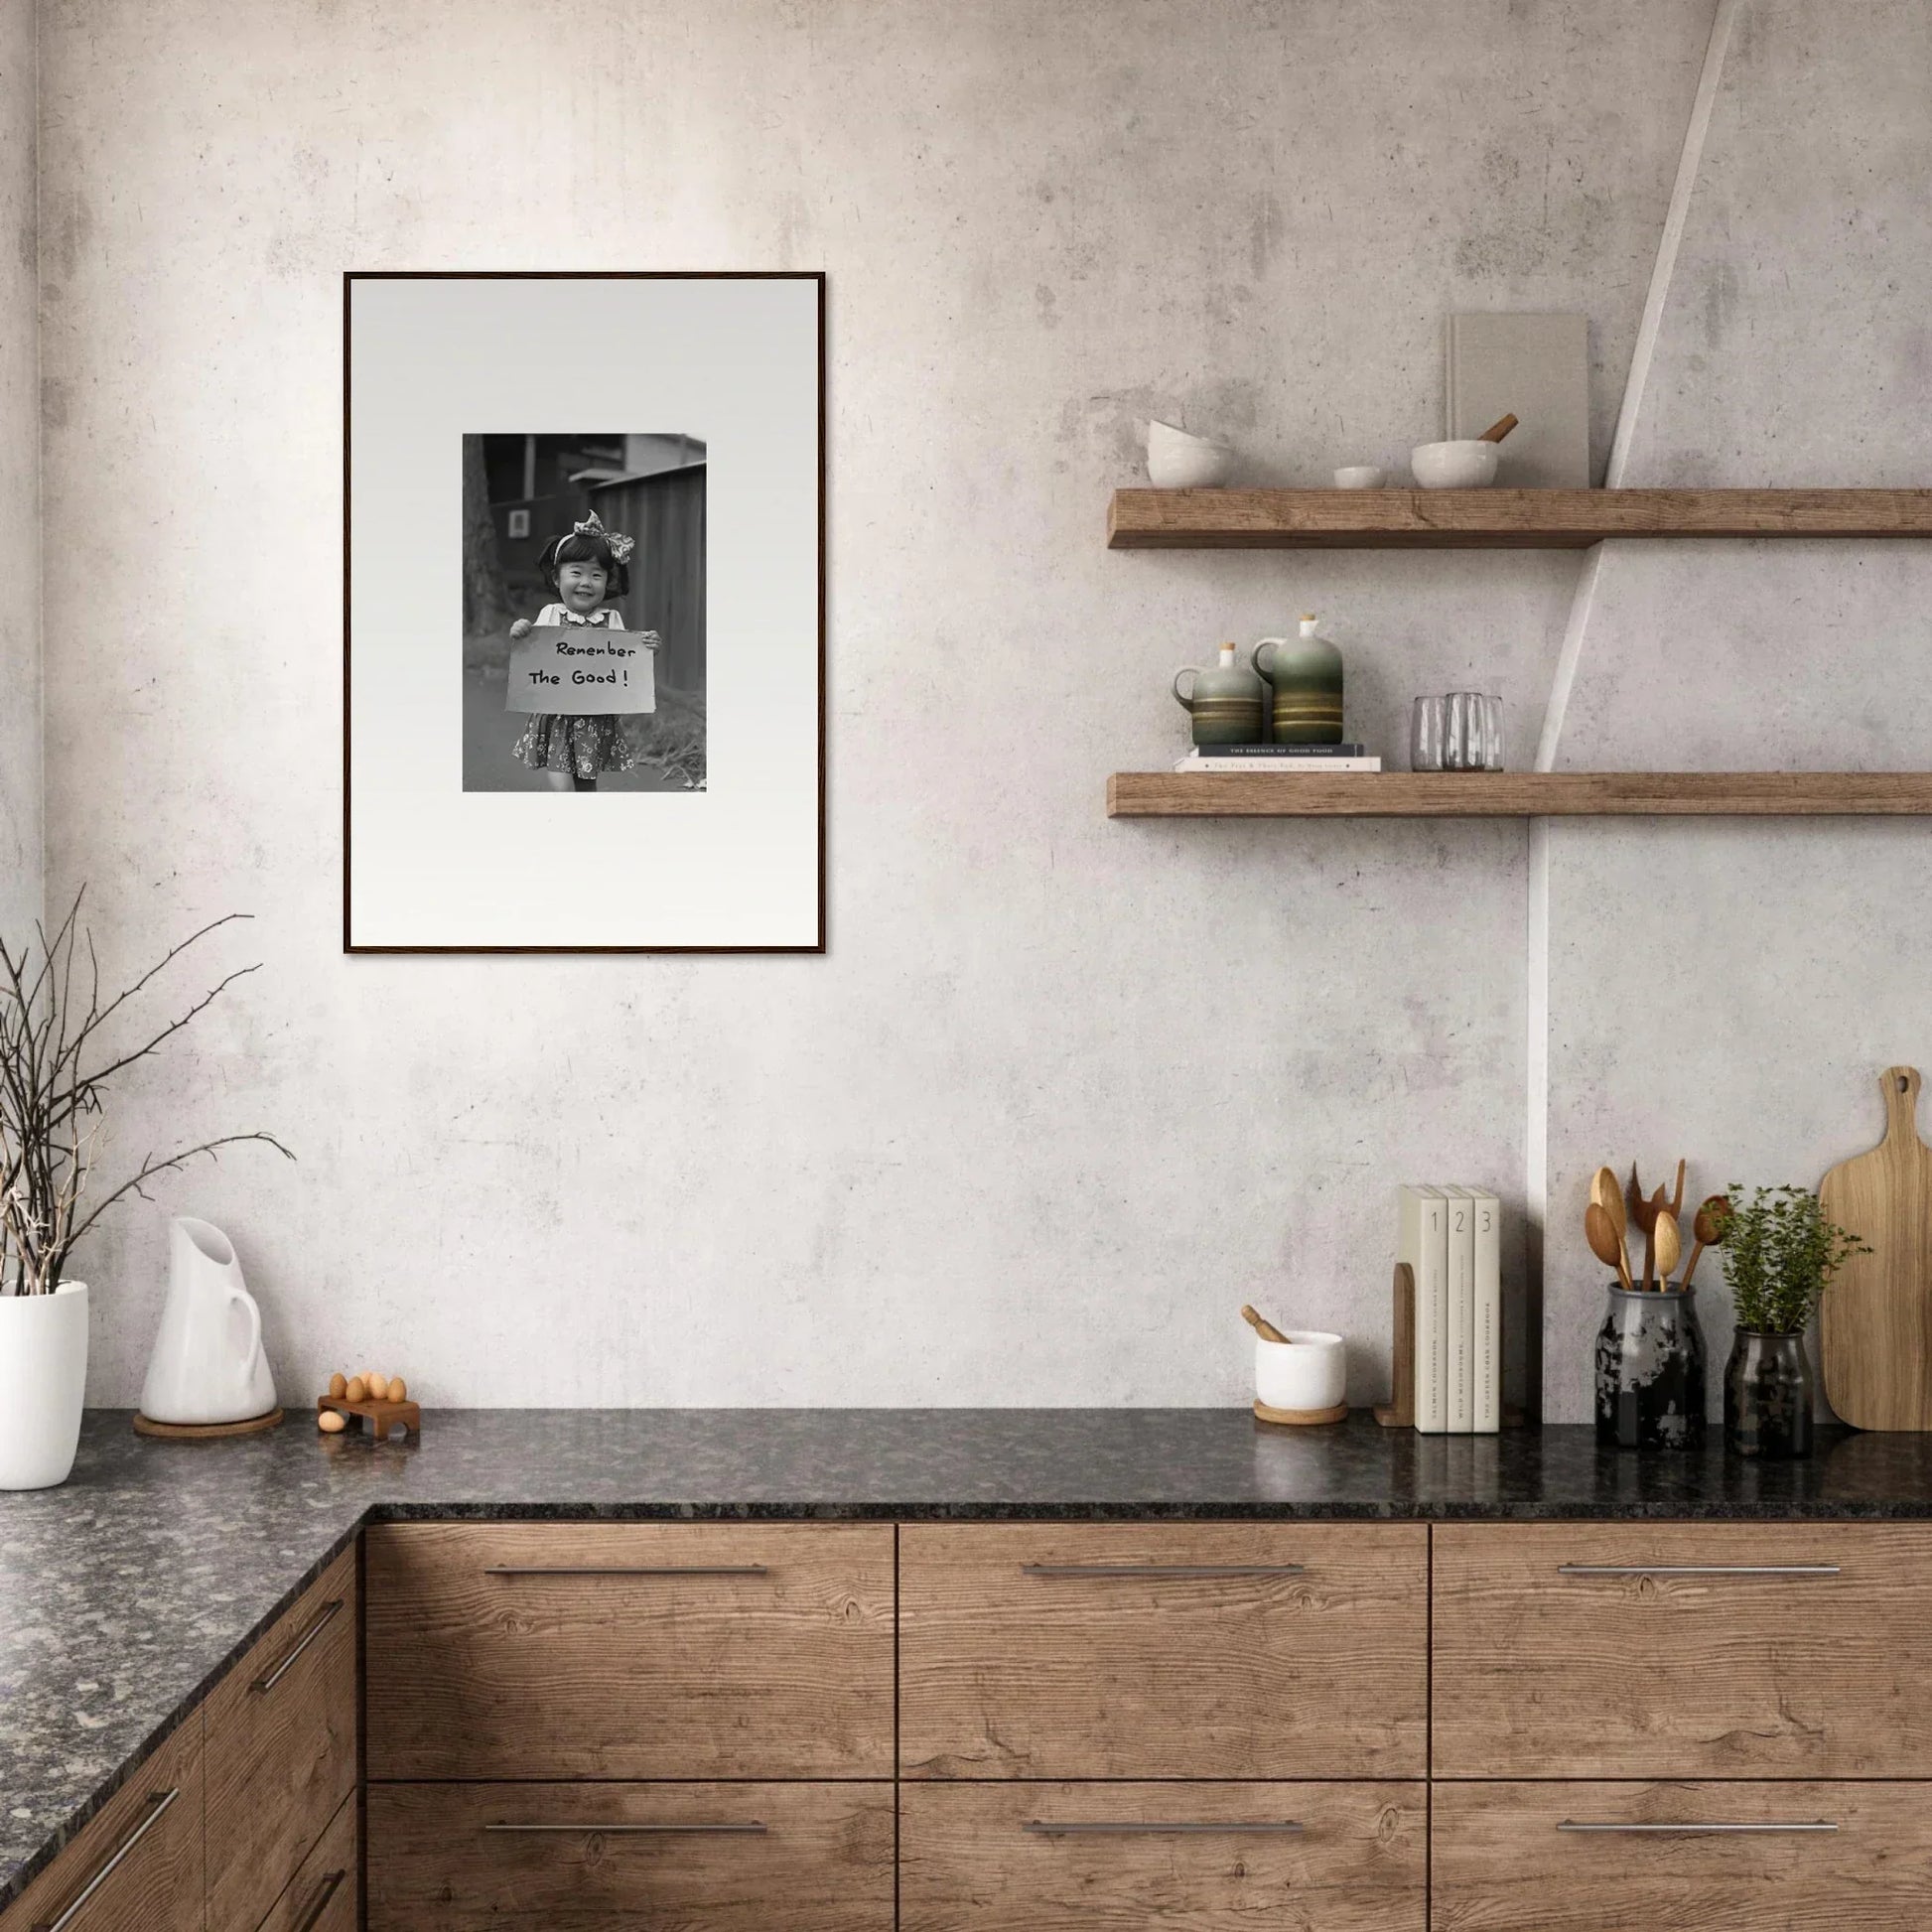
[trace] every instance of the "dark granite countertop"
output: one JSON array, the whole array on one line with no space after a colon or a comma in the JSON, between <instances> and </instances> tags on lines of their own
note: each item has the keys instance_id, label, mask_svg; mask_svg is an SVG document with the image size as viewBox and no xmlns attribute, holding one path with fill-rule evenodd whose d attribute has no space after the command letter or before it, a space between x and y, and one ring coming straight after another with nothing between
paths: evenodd
<instances>
[{"instance_id":1,"label":"dark granite countertop","mask_svg":"<svg viewBox=\"0 0 1932 1932\"><path fill-rule=\"evenodd\" d=\"M59 1490L0 1496L0 1907L7 1903L367 1520L419 1518L1321 1519L1932 1519L1932 1438L1825 1431L1810 1462L1752 1466L1711 1448L1688 1457L1598 1451L1588 1428L1524 1429L1493 1438L1430 1438L1377 1428L1365 1415L1328 1430L1269 1430L1242 1410L960 1411L434 1411L418 1445L319 1437L299 1415L272 1435L199 1446L136 1439L125 1411L89 1414L72 1479Z\"/></svg>"}]
</instances>

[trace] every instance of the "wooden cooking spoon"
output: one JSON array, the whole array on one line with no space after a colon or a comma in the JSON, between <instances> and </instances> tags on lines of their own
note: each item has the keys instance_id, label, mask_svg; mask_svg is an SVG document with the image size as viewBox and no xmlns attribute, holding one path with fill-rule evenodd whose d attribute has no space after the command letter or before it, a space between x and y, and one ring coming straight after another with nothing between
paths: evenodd
<instances>
[{"instance_id":1,"label":"wooden cooking spoon","mask_svg":"<svg viewBox=\"0 0 1932 1932\"><path fill-rule=\"evenodd\" d=\"M1627 1251L1625 1247L1626 1213L1624 1204L1614 1173L1606 1166L1597 1170L1590 1186L1590 1200L1601 1206L1612 1224L1620 1252L1624 1257L1623 1274L1628 1275Z\"/></svg>"},{"instance_id":2,"label":"wooden cooking spoon","mask_svg":"<svg viewBox=\"0 0 1932 1932\"><path fill-rule=\"evenodd\" d=\"M1675 1215L1666 1208L1658 1213L1653 1232L1658 1288L1668 1288L1671 1275L1682 1255L1682 1240L1680 1227Z\"/></svg>"},{"instance_id":3,"label":"wooden cooking spoon","mask_svg":"<svg viewBox=\"0 0 1932 1932\"><path fill-rule=\"evenodd\" d=\"M1680 1158L1677 1168L1675 1188L1670 1203L1670 1210L1673 1215L1681 1218L1683 1202L1683 1195L1686 1176L1686 1162Z\"/></svg>"},{"instance_id":4,"label":"wooden cooking spoon","mask_svg":"<svg viewBox=\"0 0 1932 1932\"><path fill-rule=\"evenodd\" d=\"M1698 1208L1693 1223L1694 1245L1689 1266L1685 1271L1682 1287L1690 1288L1700 1258L1706 1248L1721 1245L1724 1239L1725 1218L1730 1205L1726 1195L1713 1195L1705 1199Z\"/></svg>"},{"instance_id":5,"label":"wooden cooking spoon","mask_svg":"<svg viewBox=\"0 0 1932 1932\"><path fill-rule=\"evenodd\" d=\"M1633 1286L1622 1237L1608 1212L1599 1202L1593 1200L1587 1206L1585 1223L1587 1239L1592 1252L1598 1260L1615 1268L1622 1286L1627 1290Z\"/></svg>"},{"instance_id":6,"label":"wooden cooking spoon","mask_svg":"<svg viewBox=\"0 0 1932 1932\"><path fill-rule=\"evenodd\" d=\"M1263 1316L1251 1306L1244 1305L1240 1311L1243 1317L1263 1339L1278 1343L1287 1342L1288 1337Z\"/></svg>"}]
</instances>

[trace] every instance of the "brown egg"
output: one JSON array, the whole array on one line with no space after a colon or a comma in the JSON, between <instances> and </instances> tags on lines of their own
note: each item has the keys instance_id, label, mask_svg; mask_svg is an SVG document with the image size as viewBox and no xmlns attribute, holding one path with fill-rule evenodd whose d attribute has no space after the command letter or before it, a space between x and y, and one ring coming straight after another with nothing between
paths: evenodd
<instances>
[{"instance_id":1,"label":"brown egg","mask_svg":"<svg viewBox=\"0 0 1932 1932\"><path fill-rule=\"evenodd\" d=\"M343 1399L352 1403L359 1403L367 1400L367 1388L363 1377L358 1375L348 1379Z\"/></svg>"},{"instance_id":2,"label":"brown egg","mask_svg":"<svg viewBox=\"0 0 1932 1932\"><path fill-rule=\"evenodd\" d=\"M346 1427L346 1419L340 1411L322 1411L318 1417L318 1428L323 1433L332 1435L342 1433Z\"/></svg>"},{"instance_id":3,"label":"brown egg","mask_svg":"<svg viewBox=\"0 0 1932 1932\"><path fill-rule=\"evenodd\" d=\"M369 1400L382 1401L388 1399L389 1386L387 1377L378 1372L370 1372L365 1378Z\"/></svg>"},{"instance_id":4,"label":"brown egg","mask_svg":"<svg viewBox=\"0 0 1932 1932\"><path fill-rule=\"evenodd\" d=\"M346 1380L343 1373L337 1372L330 1377L328 1393L332 1399L340 1400L345 1398Z\"/></svg>"},{"instance_id":5,"label":"brown egg","mask_svg":"<svg viewBox=\"0 0 1932 1932\"><path fill-rule=\"evenodd\" d=\"M397 1376L389 1379L388 1386L388 1399L393 1402L403 1402L406 1398L406 1385L403 1377Z\"/></svg>"}]
</instances>

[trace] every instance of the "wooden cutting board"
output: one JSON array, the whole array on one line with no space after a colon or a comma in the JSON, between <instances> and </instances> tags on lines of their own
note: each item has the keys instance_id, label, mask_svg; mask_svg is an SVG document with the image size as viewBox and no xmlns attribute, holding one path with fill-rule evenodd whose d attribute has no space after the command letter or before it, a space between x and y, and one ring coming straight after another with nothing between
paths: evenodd
<instances>
[{"instance_id":1,"label":"wooden cutting board","mask_svg":"<svg viewBox=\"0 0 1932 1932\"><path fill-rule=\"evenodd\" d=\"M1879 1147L1833 1167L1819 1186L1825 1216L1859 1235L1874 1252L1851 1258L1823 1299L1821 1316L1823 1372L1827 1396L1838 1416L1863 1430L1932 1431L1932 1151L1919 1138L1915 1119L1921 1078L1915 1068L1894 1065L1880 1078L1887 1128Z\"/></svg>"}]
</instances>

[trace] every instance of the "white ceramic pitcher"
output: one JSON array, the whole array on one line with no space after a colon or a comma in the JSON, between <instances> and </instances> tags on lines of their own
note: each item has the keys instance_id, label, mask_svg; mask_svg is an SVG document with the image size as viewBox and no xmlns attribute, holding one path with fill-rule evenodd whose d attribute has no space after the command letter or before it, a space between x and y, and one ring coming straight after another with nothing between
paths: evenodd
<instances>
[{"instance_id":1,"label":"white ceramic pitcher","mask_svg":"<svg viewBox=\"0 0 1932 1932\"><path fill-rule=\"evenodd\" d=\"M179 1424L207 1424L248 1420L276 1407L274 1383L261 1343L259 1307L246 1290L232 1242L212 1224L190 1216L171 1220L169 1290L141 1398L141 1412L152 1421Z\"/></svg>"}]
</instances>

